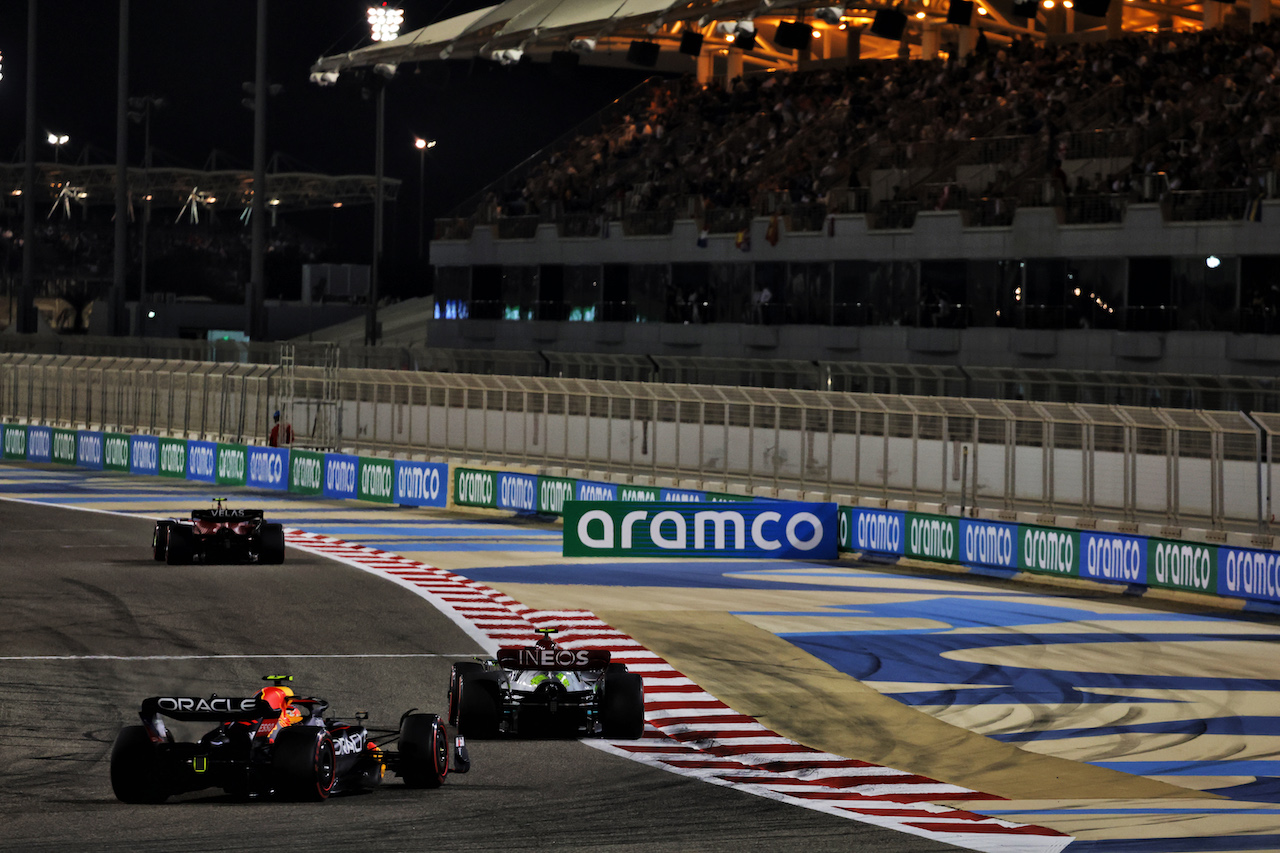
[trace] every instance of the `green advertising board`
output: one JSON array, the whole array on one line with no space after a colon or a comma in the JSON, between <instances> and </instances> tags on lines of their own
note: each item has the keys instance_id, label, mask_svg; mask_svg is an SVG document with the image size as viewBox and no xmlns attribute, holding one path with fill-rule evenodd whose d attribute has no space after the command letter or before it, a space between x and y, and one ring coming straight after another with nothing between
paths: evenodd
<instances>
[{"instance_id":1,"label":"green advertising board","mask_svg":"<svg viewBox=\"0 0 1280 853\"><path fill-rule=\"evenodd\" d=\"M289 483L288 490L292 493L306 495L319 495L323 492L324 472L324 454L316 452L295 449L290 451L289 460Z\"/></svg>"},{"instance_id":2,"label":"green advertising board","mask_svg":"<svg viewBox=\"0 0 1280 853\"><path fill-rule=\"evenodd\" d=\"M454 503L459 505L492 508L497 508L497 472L473 469L456 468L454 476Z\"/></svg>"},{"instance_id":3,"label":"green advertising board","mask_svg":"<svg viewBox=\"0 0 1280 853\"><path fill-rule=\"evenodd\" d=\"M393 502L394 492L394 461L387 459L359 457L358 466L357 500L368 501L389 504Z\"/></svg>"},{"instance_id":4,"label":"green advertising board","mask_svg":"<svg viewBox=\"0 0 1280 853\"><path fill-rule=\"evenodd\" d=\"M55 428L52 432L52 442L51 457L54 463L72 465L76 464L77 448L77 435L74 430Z\"/></svg>"},{"instance_id":5,"label":"green advertising board","mask_svg":"<svg viewBox=\"0 0 1280 853\"><path fill-rule=\"evenodd\" d=\"M130 438L127 434L113 433L105 433L103 440L103 469L109 471L130 472Z\"/></svg>"},{"instance_id":6,"label":"green advertising board","mask_svg":"<svg viewBox=\"0 0 1280 853\"><path fill-rule=\"evenodd\" d=\"M712 492L705 492L706 502L727 503L734 503L752 499L741 495L737 495L728 493Z\"/></svg>"},{"instance_id":7,"label":"green advertising board","mask_svg":"<svg viewBox=\"0 0 1280 853\"><path fill-rule=\"evenodd\" d=\"M247 447L242 444L229 444L219 443L217 447L216 464L216 484L223 485L245 486L247 477Z\"/></svg>"},{"instance_id":8,"label":"green advertising board","mask_svg":"<svg viewBox=\"0 0 1280 853\"><path fill-rule=\"evenodd\" d=\"M661 500L661 493L659 488L631 485L619 485L618 490L618 500L632 502L638 501L655 502Z\"/></svg>"},{"instance_id":9,"label":"green advertising board","mask_svg":"<svg viewBox=\"0 0 1280 853\"><path fill-rule=\"evenodd\" d=\"M164 477L185 479L187 463L186 459L187 447L185 440L160 437L159 442L159 465L158 472L160 476Z\"/></svg>"},{"instance_id":10,"label":"green advertising board","mask_svg":"<svg viewBox=\"0 0 1280 853\"><path fill-rule=\"evenodd\" d=\"M13 424L5 424L3 428L3 459L26 459L26 451L27 435L25 426Z\"/></svg>"},{"instance_id":11,"label":"green advertising board","mask_svg":"<svg viewBox=\"0 0 1280 853\"><path fill-rule=\"evenodd\" d=\"M1080 532L1063 529L1023 525L1018 527L1018 570L1035 573L1079 577Z\"/></svg>"},{"instance_id":12,"label":"green advertising board","mask_svg":"<svg viewBox=\"0 0 1280 853\"><path fill-rule=\"evenodd\" d=\"M574 499L575 495L576 481L572 479L547 476L539 476L537 491L537 509L538 513L555 514L562 514L565 501Z\"/></svg>"},{"instance_id":13,"label":"green advertising board","mask_svg":"<svg viewBox=\"0 0 1280 853\"><path fill-rule=\"evenodd\" d=\"M1147 586L1218 595L1218 548L1212 545L1156 539L1152 538L1147 541Z\"/></svg>"},{"instance_id":14,"label":"green advertising board","mask_svg":"<svg viewBox=\"0 0 1280 853\"><path fill-rule=\"evenodd\" d=\"M907 536L904 549L904 556L947 562L960 562L960 550L959 519L913 513L906 513L907 525Z\"/></svg>"}]
</instances>

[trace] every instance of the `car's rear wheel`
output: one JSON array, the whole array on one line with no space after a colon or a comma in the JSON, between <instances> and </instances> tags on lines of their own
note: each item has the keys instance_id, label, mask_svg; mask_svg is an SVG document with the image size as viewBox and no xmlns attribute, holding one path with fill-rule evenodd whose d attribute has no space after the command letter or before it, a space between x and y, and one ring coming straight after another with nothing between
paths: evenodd
<instances>
[{"instance_id":1,"label":"car's rear wheel","mask_svg":"<svg viewBox=\"0 0 1280 853\"><path fill-rule=\"evenodd\" d=\"M120 801L133 804L154 804L163 802L171 795L164 781L161 764L161 757L145 726L136 725L123 727L115 741L111 753L110 776L113 792Z\"/></svg>"},{"instance_id":2,"label":"car's rear wheel","mask_svg":"<svg viewBox=\"0 0 1280 853\"><path fill-rule=\"evenodd\" d=\"M193 562L195 549L195 540L194 531L183 525L174 524L169 528L165 558L166 563L170 565L185 565Z\"/></svg>"},{"instance_id":3,"label":"car's rear wheel","mask_svg":"<svg viewBox=\"0 0 1280 853\"><path fill-rule=\"evenodd\" d=\"M638 739L643 735L644 716L643 681L640 675L628 672L620 673L610 672L606 674L601 706L602 734L609 739Z\"/></svg>"},{"instance_id":4,"label":"car's rear wheel","mask_svg":"<svg viewBox=\"0 0 1280 853\"><path fill-rule=\"evenodd\" d=\"M259 562L265 564L283 564L285 555L285 537L283 526L279 524L263 524L259 556Z\"/></svg>"},{"instance_id":5,"label":"car's rear wheel","mask_svg":"<svg viewBox=\"0 0 1280 853\"><path fill-rule=\"evenodd\" d=\"M277 795L292 801L322 801L327 799L334 786L336 771L335 749L330 735L325 729L311 726L296 726L283 729L277 734L272 755L272 767Z\"/></svg>"},{"instance_id":6,"label":"car's rear wheel","mask_svg":"<svg viewBox=\"0 0 1280 853\"><path fill-rule=\"evenodd\" d=\"M469 674L460 674L456 690L457 700L457 723L459 735L475 738L492 738L498 734L501 708L497 683L482 673Z\"/></svg>"},{"instance_id":7,"label":"car's rear wheel","mask_svg":"<svg viewBox=\"0 0 1280 853\"><path fill-rule=\"evenodd\" d=\"M454 664L451 669L447 698L448 707L447 712L448 723L456 727L459 723L459 702L461 694L459 687L460 679L464 677L475 677L484 672L484 666L476 662L460 662Z\"/></svg>"},{"instance_id":8,"label":"car's rear wheel","mask_svg":"<svg viewBox=\"0 0 1280 853\"><path fill-rule=\"evenodd\" d=\"M449 736L444 723L434 714L415 713L405 716L401 723L399 746L400 762L398 772L406 786L414 788L436 788L441 786L447 777L449 756Z\"/></svg>"},{"instance_id":9,"label":"car's rear wheel","mask_svg":"<svg viewBox=\"0 0 1280 853\"><path fill-rule=\"evenodd\" d=\"M173 521L160 521L156 523L153 535L153 557L155 561L165 561L168 547L169 533L173 525Z\"/></svg>"}]
</instances>

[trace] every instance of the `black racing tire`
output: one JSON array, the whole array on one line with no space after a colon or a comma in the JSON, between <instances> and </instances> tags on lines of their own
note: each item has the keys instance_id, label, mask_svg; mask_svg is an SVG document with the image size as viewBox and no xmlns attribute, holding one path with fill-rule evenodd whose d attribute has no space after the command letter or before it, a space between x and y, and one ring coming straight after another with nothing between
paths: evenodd
<instances>
[{"instance_id":1,"label":"black racing tire","mask_svg":"<svg viewBox=\"0 0 1280 853\"><path fill-rule=\"evenodd\" d=\"M168 547L169 533L173 525L173 521L157 521L153 534L153 557L155 561L160 562L165 561Z\"/></svg>"},{"instance_id":2,"label":"black racing tire","mask_svg":"<svg viewBox=\"0 0 1280 853\"><path fill-rule=\"evenodd\" d=\"M121 728L112 748L110 763L110 776L113 792L120 801L132 804L162 804L171 795L164 781L165 775L161 768L162 759L145 725L134 725Z\"/></svg>"},{"instance_id":3,"label":"black racing tire","mask_svg":"<svg viewBox=\"0 0 1280 853\"><path fill-rule=\"evenodd\" d=\"M614 739L638 739L643 735L644 716L643 679L638 673L606 673L601 706L602 733L604 737Z\"/></svg>"},{"instance_id":4,"label":"black racing tire","mask_svg":"<svg viewBox=\"0 0 1280 853\"><path fill-rule=\"evenodd\" d=\"M628 672L627 666L622 663L611 662L607 665L606 674L611 674L624 673Z\"/></svg>"},{"instance_id":5,"label":"black racing tire","mask_svg":"<svg viewBox=\"0 0 1280 853\"><path fill-rule=\"evenodd\" d=\"M483 664L472 661L456 663L452 665L447 695L447 721L449 725L458 726L460 690L458 686L461 678L466 677L479 677L484 671Z\"/></svg>"},{"instance_id":6,"label":"black racing tire","mask_svg":"<svg viewBox=\"0 0 1280 853\"><path fill-rule=\"evenodd\" d=\"M168 542L165 556L165 560L168 565L186 565L193 563L195 551L195 535L193 530L185 525L175 524L169 528Z\"/></svg>"},{"instance_id":7,"label":"black racing tire","mask_svg":"<svg viewBox=\"0 0 1280 853\"><path fill-rule=\"evenodd\" d=\"M259 562L263 564L279 565L284 563L285 553L285 537L283 526L277 523L263 524L259 554Z\"/></svg>"},{"instance_id":8,"label":"black racing tire","mask_svg":"<svg viewBox=\"0 0 1280 853\"><path fill-rule=\"evenodd\" d=\"M448 773L450 745L447 728L437 715L422 713L407 714L401 722L398 750L399 754L398 773L408 788L439 788L444 782Z\"/></svg>"},{"instance_id":9,"label":"black racing tire","mask_svg":"<svg viewBox=\"0 0 1280 853\"><path fill-rule=\"evenodd\" d=\"M334 744L327 730L319 727L298 725L284 728L276 736L272 754L272 768L276 792L283 799L300 802L318 802L327 799L333 788L336 776L336 758Z\"/></svg>"},{"instance_id":10,"label":"black racing tire","mask_svg":"<svg viewBox=\"0 0 1280 853\"><path fill-rule=\"evenodd\" d=\"M483 673L470 675L463 674L459 677L456 690L457 694L457 728L460 735L467 737L483 739L497 737L501 715L501 706L497 682Z\"/></svg>"}]
</instances>

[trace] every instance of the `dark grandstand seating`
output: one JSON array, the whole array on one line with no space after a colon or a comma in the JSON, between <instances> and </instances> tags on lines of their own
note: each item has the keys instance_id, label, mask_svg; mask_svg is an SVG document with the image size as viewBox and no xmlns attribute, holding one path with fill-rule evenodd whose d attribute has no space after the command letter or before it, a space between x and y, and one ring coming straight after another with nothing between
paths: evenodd
<instances>
[{"instance_id":1,"label":"dark grandstand seating","mask_svg":"<svg viewBox=\"0 0 1280 853\"><path fill-rule=\"evenodd\" d=\"M1171 199L1171 218L1244 218L1276 167L1280 99L1275 84L1280 26L1273 23L1249 32L1221 30L1135 36L1093 44L1037 45L1027 39L955 60L854 62L848 68L751 75L735 80L729 90L684 79L653 86L619 119L556 150L538 164L518 188L489 195L478 209L457 211L472 222L528 217L531 222L629 216L643 230L656 213L705 219L713 231L728 209L767 214L780 207L823 206L819 213L872 211L876 227L909 227L919 209L963 209L971 225L1006 225L1018 205L1060 205L1071 222L1108 222L1123 216L1126 202ZM897 169L908 179L891 189L868 186L876 172ZM1068 176L1063 162L1116 165Z\"/></svg>"}]
</instances>

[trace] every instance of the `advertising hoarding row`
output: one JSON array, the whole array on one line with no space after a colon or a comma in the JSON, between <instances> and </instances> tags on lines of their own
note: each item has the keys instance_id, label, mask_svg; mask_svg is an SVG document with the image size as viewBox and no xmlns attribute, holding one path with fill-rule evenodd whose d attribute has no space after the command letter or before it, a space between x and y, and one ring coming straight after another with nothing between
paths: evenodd
<instances>
[{"instance_id":1,"label":"advertising hoarding row","mask_svg":"<svg viewBox=\"0 0 1280 853\"><path fill-rule=\"evenodd\" d=\"M0 447L4 459L73 465L89 469L157 476L208 483L410 506L446 507L448 496L448 466L444 464L386 459L270 447L13 424L0 424Z\"/></svg>"},{"instance_id":2,"label":"advertising hoarding row","mask_svg":"<svg viewBox=\"0 0 1280 853\"><path fill-rule=\"evenodd\" d=\"M984 567L989 569L1081 578L1100 582L1187 591L1280 604L1280 552L1089 530L1075 530L881 509L744 498L730 494L611 483L480 469L454 468L452 486L456 505L565 516L565 552L586 555L733 556L816 559L834 559L835 549ZM87 468L405 506L444 507L448 504L449 467L444 464L20 424L0 424L0 458L78 466ZM712 510L699 504L733 504Z\"/></svg>"}]
</instances>

